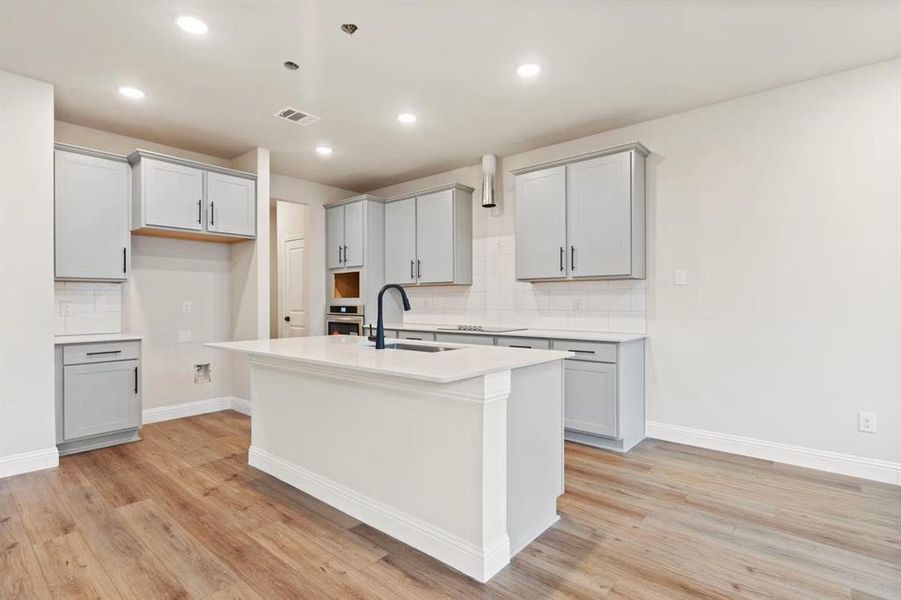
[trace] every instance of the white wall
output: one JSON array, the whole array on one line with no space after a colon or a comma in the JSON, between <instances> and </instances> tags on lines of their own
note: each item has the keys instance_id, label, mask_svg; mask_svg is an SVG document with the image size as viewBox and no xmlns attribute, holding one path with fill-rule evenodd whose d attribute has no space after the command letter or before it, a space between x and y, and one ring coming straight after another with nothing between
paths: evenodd
<instances>
[{"instance_id":1,"label":"white wall","mask_svg":"<svg viewBox=\"0 0 901 600\"><path fill-rule=\"evenodd\" d=\"M53 350L53 185L53 111L54 91L52 85L0 71L0 477L26 470L54 466L58 460L55 445Z\"/></svg>"},{"instance_id":2,"label":"white wall","mask_svg":"<svg viewBox=\"0 0 901 600\"><path fill-rule=\"evenodd\" d=\"M491 211L475 208L475 238L513 235L513 169L639 140L652 150L648 164L647 397L649 421L901 463L901 207L901 61L895 60L801 83L501 159L499 169L502 179L501 208ZM455 181L479 188L477 165L370 192L383 196ZM879 433L857 432L857 410L877 412ZM688 269L689 286L674 287L673 270Z\"/></svg>"},{"instance_id":3,"label":"white wall","mask_svg":"<svg viewBox=\"0 0 901 600\"><path fill-rule=\"evenodd\" d=\"M307 306L310 335L322 335L324 331L324 323L326 304L325 233L325 212L321 205L325 203L357 195L355 192L277 174L271 174L271 197L279 200L307 205L305 250L307 261Z\"/></svg>"}]
</instances>

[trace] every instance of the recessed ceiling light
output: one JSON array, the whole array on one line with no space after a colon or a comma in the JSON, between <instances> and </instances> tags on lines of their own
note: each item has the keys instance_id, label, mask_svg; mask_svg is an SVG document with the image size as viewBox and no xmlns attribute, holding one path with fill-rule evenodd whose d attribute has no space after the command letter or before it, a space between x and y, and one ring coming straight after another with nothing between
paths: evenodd
<instances>
[{"instance_id":1,"label":"recessed ceiling light","mask_svg":"<svg viewBox=\"0 0 901 600\"><path fill-rule=\"evenodd\" d=\"M184 31L196 35L202 35L207 33L209 29L208 25L204 21L197 17L189 15L181 15L176 18L176 24Z\"/></svg>"},{"instance_id":2,"label":"recessed ceiling light","mask_svg":"<svg viewBox=\"0 0 901 600\"><path fill-rule=\"evenodd\" d=\"M541 70L540 66L536 64L525 64L518 67L517 72L521 77L533 77L539 74Z\"/></svg>"},{"instance_id":3,"label":"recessed ceiling light","mask_svg":"<svg viewBox=\"0 0 901 600\"><path fill-rule=\"evenodd\" d=\"M124 96L131 99L140 99L145 97L145 93L140 89L128 86L120 86L118 89L119 93Z\"/></svg>"},{"instance_id":4,"label":"recessed ceiling light","mask_svg":"<svg viewBox=\"0 0 901 600\"><path fill-rule=\"evenodd\" d=\"M409 124L413 123L417 121L416 115L409 113L400 113L397 118L401 123Z\"/></svg>"},{"instance_id":5,"label":"recessed ceiling light","mask_svg":"<svg viewBox=\"0 0 901 600\"><path fill-rule=\"evenodd\" d=\"M333 149L331 147L325 146L316 146L315 151L319 154L325 156L329 155L333 153Z\"/></svg>"}]
</instances>

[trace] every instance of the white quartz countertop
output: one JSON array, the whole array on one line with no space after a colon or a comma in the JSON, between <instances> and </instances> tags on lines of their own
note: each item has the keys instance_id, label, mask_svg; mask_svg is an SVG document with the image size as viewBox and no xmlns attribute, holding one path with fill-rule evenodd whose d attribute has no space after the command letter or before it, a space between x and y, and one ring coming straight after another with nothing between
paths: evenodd
<instances>
[{"instance_id":1,"label":"white quartz countertop","mask_svg":"<svg viewBox=\"0 0 901 600\"><path fill-rule=\"evenodd\" d=\"M344 368L354 371L388 375L437 383L449 383L492 373L559 360L572 356L570 352L476 345L452 344L403 340L390 340L412 345L453 347L459 349L442 352L425 352L393 349L377 350L364 337L350 336L316 336L265 340L213 343L205 344L210 347L245 353L249 355L285 359L307 364Z\"/></svg>"},{"instance_id":2,"label":"white quartz countertop","mask_svg":"<svg viewBox=\"0 0 901 600\"><path fill-rule=\"evenodd\" d=\"M443 333L455 333L473 335L554 339L623 343L647 338L647 334L589 331L538 329L524 329L506 332L492 332L457 330L455 325L398 324L394 323L384 325L385 329L409 331Z\"/></svg>"},{"instance_id":3,"label":"white quartz countertop","mask_svg":"<svg viewBox=\"0 0 901 600\"><path fill-rule=\"evenodd\" d=\"M55 345L63 345L87 343L107 342L134 341L143 340L143 335L120 333L110 333L108 334L72 335L58 335L54 337L54 341Z\"/></svg>"}]
</instances>

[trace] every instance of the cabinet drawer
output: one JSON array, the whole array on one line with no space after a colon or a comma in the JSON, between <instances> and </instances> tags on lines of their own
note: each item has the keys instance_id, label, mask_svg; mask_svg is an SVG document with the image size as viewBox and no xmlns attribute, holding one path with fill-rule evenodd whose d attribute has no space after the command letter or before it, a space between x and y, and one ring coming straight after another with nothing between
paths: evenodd
<instances>
[{"instance_id":1,"label":"cabinet drawer","mask_svg":"<svg viewBox=\"0 0 901 600\"><path fill-rule=\"evenodd\" d=\"M110 342L72 345L63 347L63 364L68 365L138 359L140 342L135 341L127 342Z\"/></svg>"},{"instance_id":2,"label":"cabinet drawer","mask_svg":"<svg viewBox=\"0 0 901 600\"><path fill-rule=\"evenodd\" d=\"M435 335L430 332L408 331L399 331L397 337L400 339L404 339L426 341L435 341Z\"/></svg>"},{"instance_id":3,"label":"cabinet drawer","mask_svg":"<svg viewBox=\"0 0 901 600\"><path fill-rule=\"evenodd\" d=\"M616 363L616 344L610 343L563 340L552 340L552 348L555 350L561 350L573 352L575 356L571 358L577 360Z\"/></svg>"},{"instance_id":4,"label":"cabinet drawer","mask_svg":"<svg viewBox=\"0 0 901 600\"><path fill-rule=\"evenodd\" d=\"M499 337L497 339L497 345L518 348L541 349L546 350L550 349L550 341L546 339L519 337Z\"/></svg>"},{"instance_id":5,"label":"cabinet drawer","mask_svg":"<svg viewBox=\"0 0 901 600\"><path fill-rule=\"evenodd\" d=\"M481 345L493 345L493 337L484 335L474 334L448 333L437 333L435 336L435 340L440 342L466 344Z\"/></svg>"}]
</instances>

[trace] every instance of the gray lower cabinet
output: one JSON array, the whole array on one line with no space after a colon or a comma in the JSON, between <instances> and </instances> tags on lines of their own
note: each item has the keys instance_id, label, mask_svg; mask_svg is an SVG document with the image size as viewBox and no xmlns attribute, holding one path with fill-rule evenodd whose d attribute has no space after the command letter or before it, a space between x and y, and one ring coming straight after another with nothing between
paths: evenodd
<instances>
[{"instance_id":1,"label":"gray lower cabinet","mask_svg":"<svg viewBox=\"0 0 901 600\"><path fill-rule=\"evenodd\" d=\"M562 350L572 352L574 356L564 361L564 437L568 440L619 452L626 452L645 438L644 372L644 357L645 347L643 339L619 343L503 335L494 336L461 332L435 333L400 329L396 334L401 338L455 343L496 345L517 348Z\"/></svg>"},{"instance_id":2,"label":"gray lower cabinet","mask_svg":"<svg viewBox=\"0 0 901 600\"><path fill-rule=\"evenodd\" d=\"M57 346L56 384L57 406L57 444L61 454L69 454L139 439L138 432L141 425L140 341L129 341Z\"/></svg>"}]
</instances>

